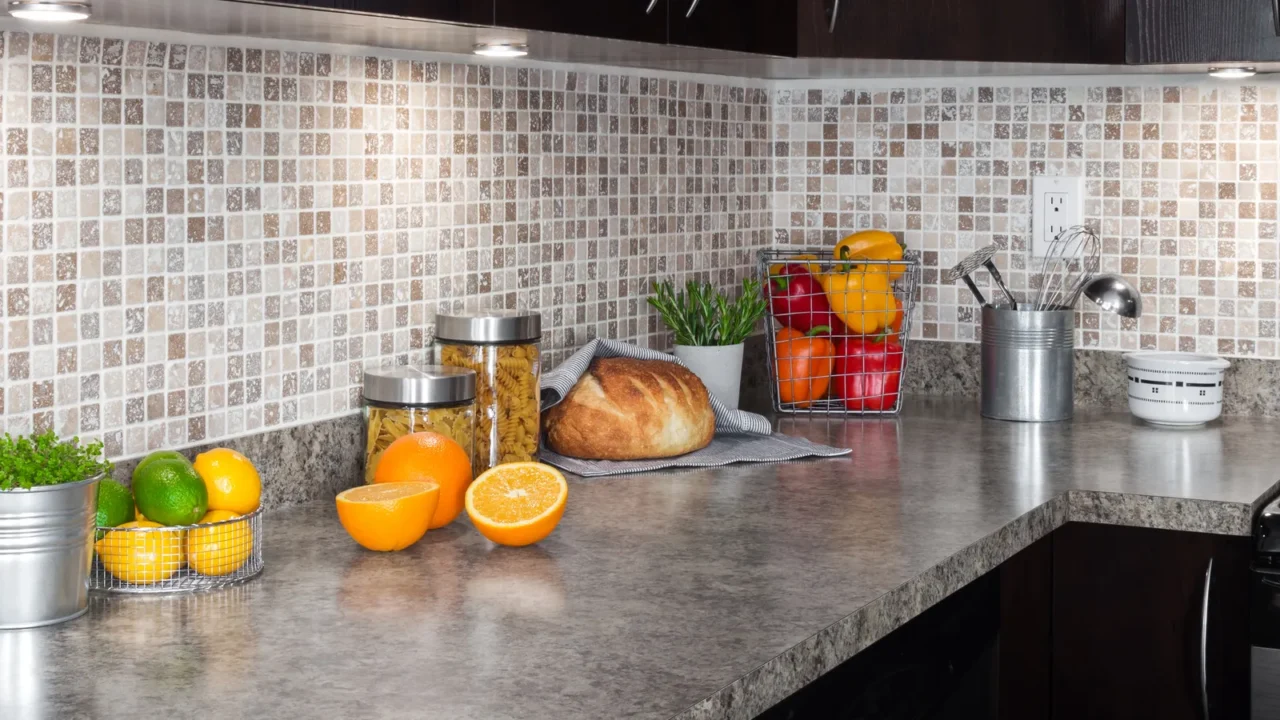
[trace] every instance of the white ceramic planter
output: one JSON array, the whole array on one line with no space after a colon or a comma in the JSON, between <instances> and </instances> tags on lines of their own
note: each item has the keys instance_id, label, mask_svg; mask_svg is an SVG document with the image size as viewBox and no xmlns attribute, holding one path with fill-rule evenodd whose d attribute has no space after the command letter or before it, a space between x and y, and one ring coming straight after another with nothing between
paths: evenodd
<instances>
[{"instance_id":1,"label":"white ceramic planter","mask_svg":"<svg viewBox=\"0 0 1280 720\"><path fill-rule=\"evenodd\" d=\"M694 346L676 345L674 354L687 367L699 377L710 393L716 397L730 409L738 409L744 343L734 345L720 346Z\"/></svg>"}]
</instances>

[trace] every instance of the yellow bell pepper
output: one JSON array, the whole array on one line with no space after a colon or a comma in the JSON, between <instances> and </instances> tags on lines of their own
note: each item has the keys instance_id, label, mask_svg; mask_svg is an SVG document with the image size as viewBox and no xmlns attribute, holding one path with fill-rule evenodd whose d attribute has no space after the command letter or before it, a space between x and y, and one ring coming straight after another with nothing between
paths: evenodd
<instances>
[{"instance_id":1,"label":"yellow bell pepper","mask_svg":"<svg viewBox=\"0 0 1280 720\"><path fill-rule=\"evenodd\" d=\"M866 230L853 233L839 242L834 248L833 257L839 260L885 260L894 261L901 260L903 256L903 248L891 233L880 230ZM887 272L891 281L900 278L905 272L904 266L874 263L867 263L858 269L877 272Z\"/></svg>"},{"instance_id":2,"label":"yellow bell pepper","mask_svg":"<svg viewBox=\"0 0 1280 720\"><path fill-rule=\"evenodd\" d=\"M897 312L889 274L883 271L867 270L857 266L849 266L821 276L818 279L824 290L832 311L840 318L851 332L866 335L876 334L893 323Z\"/></svg>"}]
</instances>

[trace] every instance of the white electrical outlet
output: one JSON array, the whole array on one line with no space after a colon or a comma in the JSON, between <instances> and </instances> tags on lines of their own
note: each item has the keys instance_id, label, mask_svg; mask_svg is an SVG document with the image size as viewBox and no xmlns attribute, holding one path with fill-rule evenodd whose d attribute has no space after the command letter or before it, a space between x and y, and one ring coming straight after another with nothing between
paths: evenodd
<instances>
[{"instance_id":1,"label":"white electrical outlet","mask_svg":"<svg viewBox=\"0 0 1280 720\"><path fill-rule=\"evenodd\" d=\"M1068 228L1082 224L1082 179L1078 177L1062 177L1034 176L1032 190L1033 203L1032 212L1033 232L1031 254L1035 257L1044 257L1048 252L1052 240Z\"/></svg>"}]
</instances>

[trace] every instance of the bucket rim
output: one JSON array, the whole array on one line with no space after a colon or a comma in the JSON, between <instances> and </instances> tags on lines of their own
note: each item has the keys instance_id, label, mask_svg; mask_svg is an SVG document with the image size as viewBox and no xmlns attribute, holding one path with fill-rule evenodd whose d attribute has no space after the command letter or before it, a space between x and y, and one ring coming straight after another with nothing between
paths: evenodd
<instances>
[{"instance_id":1,"label":"bucket rim","mask_svg":"<svg viewBox=\"0 0 1280 720\"><path fill-rule=\"evenodd\" d=\"M6 490L0 489L0 499L10 494L45 492L55 492L66 489L75 488L105 479L107 475L107 472L102 472L79 481L49 485L35 486L31 488L12 488Z\"/></svg>"}]
</instances>

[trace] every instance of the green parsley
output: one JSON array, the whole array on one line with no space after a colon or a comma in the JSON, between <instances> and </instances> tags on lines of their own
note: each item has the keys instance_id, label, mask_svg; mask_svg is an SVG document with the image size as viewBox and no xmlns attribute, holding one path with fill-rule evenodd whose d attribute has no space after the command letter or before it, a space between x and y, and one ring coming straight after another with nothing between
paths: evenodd
<instances>
[{"instance_id":1,"label":"green parsley","mask_svg":"<svg viewBox=\"0 0 1280 720\"><path fill-rule=\"evenodd\" d=\"M77 482L102 473L110 473L114 466L102 456L103 445L98 441L81 447L78 436L69 441L60 441L51 429L42 433L15 438L6 433L0 440L0 491Z\"/></svg>"}]
</instances>

